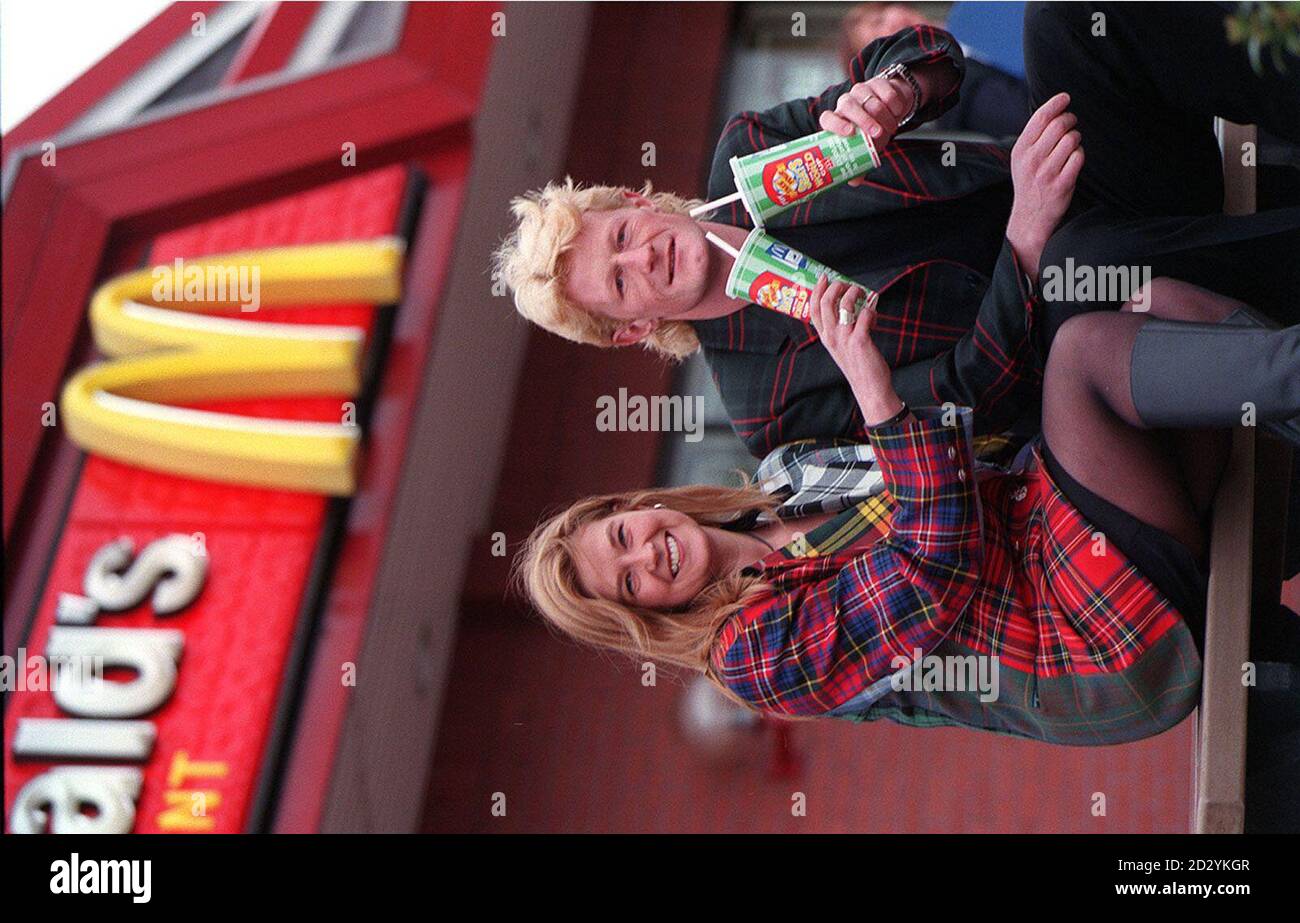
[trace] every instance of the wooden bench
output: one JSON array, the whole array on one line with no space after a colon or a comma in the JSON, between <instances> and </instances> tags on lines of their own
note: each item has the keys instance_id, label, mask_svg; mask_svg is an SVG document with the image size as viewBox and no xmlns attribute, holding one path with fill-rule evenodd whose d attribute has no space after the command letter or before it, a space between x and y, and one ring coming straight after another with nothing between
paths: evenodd
<instances>
[{"instance_id":1,"label":"wooden bench","mask_svg":"<svg viewBox=\"0 0 1300 923\"><path fill-rule=\"evenodd\" d=\"M1201 701L1197 718L1193 779L1195 793L1193 827L1196 833L1242 833L1244 822L1247 690L1242 681L1244 666L1247 661L1252 601L1279 599L1291 453L1286 443L1258 433L1256 426L1235 428L1231 455L1214 503ZM1255 142L1255 128L1216 120L1224 168L1226 214L1246 214L1255 211L1255 169L1242 164L1243 144Z\"/></svg>"}]
</instances>

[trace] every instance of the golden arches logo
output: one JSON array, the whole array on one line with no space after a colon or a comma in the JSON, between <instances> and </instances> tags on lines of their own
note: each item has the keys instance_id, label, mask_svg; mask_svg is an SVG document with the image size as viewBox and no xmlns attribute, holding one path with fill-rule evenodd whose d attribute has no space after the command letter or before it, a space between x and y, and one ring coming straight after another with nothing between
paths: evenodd
<instances>
[{"instance_id":1,"label":"golden arches logo","mask_svg":"<svg viewBox=\"0 0 1300 923\"><path fill-rule=\"evenodd\" d=\"M110 359L78 371L64 386L60 406L70 440L86 451L142 467L192 477L264 487L346 495L355 489L355 464L360 433L355 425L257 418L171 406L167 403L312 394L355 396L360 389L365 342L361 328L261 322L204 314L241 305L241 287L236 284L203 287L204 280L233 280L252 271L260 305L301 307L342 303L390 304L400 300L404 245L398 238L265 249L186 260L122 275L102 285L92 297L90 320L96 345Z\"/></svg>"}]
</instances>

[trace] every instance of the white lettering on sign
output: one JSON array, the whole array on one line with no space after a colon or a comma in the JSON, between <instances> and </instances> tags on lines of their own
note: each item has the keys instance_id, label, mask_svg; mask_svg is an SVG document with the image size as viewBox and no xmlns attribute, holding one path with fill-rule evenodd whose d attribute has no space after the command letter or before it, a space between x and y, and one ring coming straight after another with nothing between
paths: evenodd
<instances>
[{"instance_id":1,"label":"white lettering on sign","mask_svg":"<svg viewBox=\"0 0 1300 923\"><path fill-rule=\"evenodd\" d=\"M133 720L155 711L167 702L177 686L177 668L184 646L184 633L171 629L98 627L100 611L119 612L134 608L151 595L155 615L171 615L190 605L201 591L207 575L207 553L186 534L172 534L150 542L134 560L134 543L128 538L118 538L97 550L84 575L84 596L61 592L46 645L45 658L103 665L90 676L78 671L56 672L50 691L56 705L71 718L21 718L12 746L15 759L100 759L145 763L155 750L157 731L153 721ZM10 831L17 833L129 833L133 828L144 773L136 767L57 766L30 780L19 792L10 811ZM103 669L126 669L134 675L128 680L108 679Z\"/></svg>"},{"instance_id":2,"label":"white lettering on sign","mask_svg":"<svg viewBox=\"0 0 1300 923\"><path fill-rule=\"evenodd\" d=\"M169 615L184 609L196 598L207 577L207 553L200 553L190 535L173 534L149 543L133 563L134 544L130 538L122 537L102 547L95 555L87 568L84 579L84 593L102 608L111 611L124 611L140 604L153 588L153 609L159 615Z\"/></svg>"},{"instance_id":3,"label":"white lettering on sign","mask_svg":"<svg viewBox=\"0 0 1300 923\"><path fill-rule=\"evenodd\" d=\"M18 793L10 817L10 828L13 833L101 834L122 834L131 832L135 816L135 802L139 795L144 775L138 768L72 766L54 768L29 781ZM93 807L93 815L83 812L83 806Z\"/></svg>"},{"instance_id":4,"label":"white lettering on sign","mask_svg":"<svg viewBox=\"0 0 1300 923\"><path fill-rule=\"evenodd\" d=\"M69 714L89 718L134 718L154 711L167 701L176 686L177 674L176 665L183 649L184 635L177 630L62 627L51 628L47 645L47 657L100 658L106 669L125 668L135 672L135 678L129 681L105 680L86 684L73 671L65 681L56 683L52 693L56 704Z\"/></svg>"},{"instance_id":5,"label":"white lettering on sign","mask_svg":"<svg viewBox=\"0 0 1300 923\"><path fill-rule=\"evenodd\" d=\"M15 758L52 760L62 758L144 762L151 755L156 739L156 727L151 721L77 720L50 718L20 718L12 745Z\"/></svg>"}]
</instances>

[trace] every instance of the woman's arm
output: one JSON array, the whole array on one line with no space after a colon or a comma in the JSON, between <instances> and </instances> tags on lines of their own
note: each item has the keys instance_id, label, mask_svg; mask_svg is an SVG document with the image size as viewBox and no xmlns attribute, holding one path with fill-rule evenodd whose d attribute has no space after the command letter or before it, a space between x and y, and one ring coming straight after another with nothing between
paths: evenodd
<instances>
[{"instance_id":1,"label":"woman's arm","mask_svg":"<svg viewBox=\"0 0 1300 923\"><path fill-rule=\"evenodd\" d=\"M762 709L792 715L822 715L837 709L862 709L890 690L889 678L909 667L916 655L931 652L952 629L975 594L983 561L979 509L968 428L969 410L948 419L948 412L925 408L903 422L874 430L870 438L894 506L889 534L862 553L845 552L804 559L777 577L778 592L761 600L720 637L713 661L718 677L738 695Z\"/></svg>"},{"instance_id":2,"label":"woman's arm","mask_svg":"<svg viewBox=\"0 0 1300 923\"><path fill-rule=\"evenodd\" d=\"M870 327L875 315L874 309L864 310L854 316L852 305L865 293L861 287L840 282L831 282L823 275L814 288L810 300L810 320L821 342L839 367L850 386L868 432L873 426L896 416L904 407L892 383L892 371L870 337Z\"/></svg>"},{"instance_id":3,"label":"woman's arm","mask_svg":"<svg viewBox=\"0 0 1300 923\"><path fill-rule=\"evenodd\" d=\"M870 429L870 438L886 488L895 503L889 533L863 553L809 558L780 579L787 588L759 604L761 611L741 620L742 628L721 638L715 664L720 679L738 694L762 708L789 714L815 715L846 707L863 707L888 691L888 678L943 641L975 594L982 564L982 533L968 410L906 410L893 391L889 369L868 335L871 311L863 311L853 323L840 324L839 312L859 291L851 288L838 298L822 279L814 293L812 319L823 342L848 379Z\"/></svg>"}]
</instances>

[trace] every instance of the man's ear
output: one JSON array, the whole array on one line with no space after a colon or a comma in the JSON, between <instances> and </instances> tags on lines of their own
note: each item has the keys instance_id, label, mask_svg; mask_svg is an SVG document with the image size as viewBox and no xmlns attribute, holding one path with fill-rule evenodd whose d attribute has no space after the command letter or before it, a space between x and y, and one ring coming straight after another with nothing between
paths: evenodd
<instances>
[{"instance_id":1,"label":"man's ear","mask_svg":"<svg viewBox=\"0 0 1300 923\"><path fill-rule=\"evenodd\" d=\"M653 202L649 199L641 194L629 189L623 189L622 194L630 203L636 207L647 207L652 209L655 207Z\"/></svg>"},{"instance_id":2,"label":"man's ear","mask_svg":"<svg viewBox=\"0 0 1300 923\"><path fill-rule=\"evenodd\" d=\"M629 346L640 342L656 330L659 325L658 319L639 319L622 324L614 330L611 336L611 343L615 346Z\"/></svg>"}]
</instances>

